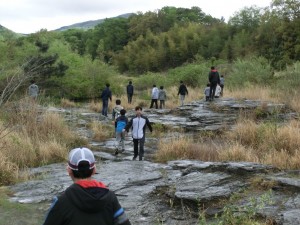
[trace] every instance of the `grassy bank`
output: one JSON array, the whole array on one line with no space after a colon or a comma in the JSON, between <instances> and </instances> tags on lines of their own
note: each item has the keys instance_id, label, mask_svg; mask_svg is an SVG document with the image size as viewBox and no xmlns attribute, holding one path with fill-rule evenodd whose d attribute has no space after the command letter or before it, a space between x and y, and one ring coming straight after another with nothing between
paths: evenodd
<instances>
[{"instance_id":1,"label":"grassy bank","mask_svg":"<svg viewBox=\"0 0 300 225\"><path fill-rule=\"evenodd\" d=\"M5 185L13 183L20 179L26 179L19 171L29 167L39 166L56 162L65 161L68 152L71 148L79 145L86 144L86 141L81 139L73 132L70 129L65 122L62 117L54 113L48 113L40 110L37 104L34 103L25 99L18 102L11 103L6 105L5 109L3 108L1 113L2 117L0 125L0 143L1 147L0 158L0 184Z\"/></svg>"}]
</instances>

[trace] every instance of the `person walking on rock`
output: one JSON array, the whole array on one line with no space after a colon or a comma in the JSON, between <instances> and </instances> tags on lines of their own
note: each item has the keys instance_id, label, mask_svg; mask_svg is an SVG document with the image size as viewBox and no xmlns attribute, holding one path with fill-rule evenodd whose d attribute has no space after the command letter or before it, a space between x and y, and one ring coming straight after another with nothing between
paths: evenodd
<instances>
[{"instance_id":1,"label":"person walking on rock","mask_svg":"<svg viewBox=\"0 0 300 225\"><path fill-rule=\"evenodd\" d=\"M158 99L160 102L160 109L165 108L165 101L167 97L166 92L167 91L165 91L163 86L160 86Z\"/></svg>"},{"instance_id":2,"label":"person walking on rock","mask_svg":"<svg viewBox=\"0 0 300 225\"><path fill-rule=\"evenodd\" d=\"M178 90L178 94L180 97L180 101L182 107L184 104L185 95L188 95L188 91L187 88L183 82L184 81L180 81L180 85Z\"/></svg>"},{"instance_id":3,"label":"person walking on rock","mask_svg":"<svg viewBox=\"0 0 300 225\"><path fill-rule=\"evenodd\" d=\"M129 129L132 129L132 135L134 146L134 153L133 160L136 160L137 156L139 156L139 161L143 160L144 154L144 148L146 129L147 125L151 133L152 131L152 127L147 117L143 116L142 113L142 107L138 106L136 108L135 106L136 116L132 118L126 126L124 130L125 131L129 132Z\"/></svg>"},{"instance_id":4,"label":"person walking on rock","mask_svg":"<svg viewBox=\"0 0 300 225\"><path fill-rule=\"evenodd\" d=\"M204 90L205 97L205 101L209 101L210 93L210 83L208 83Z\"/></svg>"},{"instance_id":5,"label":"person walking on rock","mask_svg":"<svg viewBox=\"0 0 300 225\"><path fill-rule=\"evenodd\" d=\"M107 82L106 87L102 92L101 94L102 104L102 115L107 117L108 109L108 104L109 100L112 101L112 93L109 87L110 87L110 84L108 83Z\"/></svg>"},{"instance_id":6,"label":"person walking on rock","mask_svg":"<svg viewBox=\"0 0 300 225\"><path fill-rule=\"evenodd\" d=\"M151 94L151 101L150 108L153 108L153 104L155 104L155 108L158 109L158 101L159 91L157 87L155 86L157 85L153 85L152 91Z\"/></svg>"},{"instance_id":7,"label":"person walking on rock","mask_svg":"<svg viewBox=\"0 0 300 225\"><path fill-rule=\"evenodd\" d=\"M127 93L128 103L131 104L132 102L132 97L134 93L134 86L132 85L132 81L129 81L129 83L126 88Z\"/></svg>"},{"instance_id":8,"label":"person walking on rock","mask_svg":"<svg viewBox=\"0 0 300 225\"><path fill-rule=\"evenodd\" d=\"M69 156L67 171L74 183L66 189L59 197L55 197L46 217L45 221L43 225L124 225L131 225L131 224L119 202L114 192L109 190L104 183L97 181L91 178L96 172L95 159L91 150L87 148L84 147L80 148L76 148L70 151Z\"/></svg>"},{"instance_id":9,"label":"person walking on rock","mask_svg":"<svg viewBox=\"0 0 300 225\"><path fill-rule=\"evenodd\" d=\"M126 112L126 110L125 109L121 109L120 111L120 115L117 119L116 117L115 124L116 142L116 146L117 148L115 152L115 155L118 155L119 151L124 152L125 150L125 133L124 129L126 126L128 122L128 118L125 116Z\"/></svg>"},{"instance_id":10,"label":"person walking on rock","mask_svg":"<svg viewBox=\"0 0 300 225\"><path fill-rule=\"evenodd\" d=\"M220 77L218 72L213 65L211 68L211 71L209 72L209 76L208 76L210 84L210 92L209 99L211 102L214 98L217 85L220 84Z\"/></svg>"},{"instance_id":11,"label":"person walking on rock","mask_svg":"<svg viewBox=\"0 0 300 225\"><path fill-rule=\"evenodd\" d=\"M112 120L115 121L116 119L117 118L121 115L120 112L123 108L124 109L122 105L121 107L121 101L122 100L118 99L116 100L116 104L112 111Z\"/></svg>"}]
</instances>

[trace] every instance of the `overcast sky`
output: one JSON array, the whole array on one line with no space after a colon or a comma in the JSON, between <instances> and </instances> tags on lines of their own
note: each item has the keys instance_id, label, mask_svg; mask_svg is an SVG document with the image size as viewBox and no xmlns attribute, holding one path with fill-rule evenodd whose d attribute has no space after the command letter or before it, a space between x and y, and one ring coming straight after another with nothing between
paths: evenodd
<instances>
[{"instance_id":1,"label":"overcast sky","mask_svg":"<svg viewBox=\"0 0 300 225\"><path fill-rule=\"evenodd\" d=\"M143 12L156 10L166 6L171 6L187 8L194 6L200 7L204 13L209 14L214 17L219 18L223 17L227 20L235 12L247 6L248 7L254 5L262 7L270 6L271 0L0 0L0 25L1 25L17 33L33 33L43 29L51 30L59 28L63 26L71 25L75 23L112 17L127 13L134 13L139 11Z\"/></svg>"}]
</instances>

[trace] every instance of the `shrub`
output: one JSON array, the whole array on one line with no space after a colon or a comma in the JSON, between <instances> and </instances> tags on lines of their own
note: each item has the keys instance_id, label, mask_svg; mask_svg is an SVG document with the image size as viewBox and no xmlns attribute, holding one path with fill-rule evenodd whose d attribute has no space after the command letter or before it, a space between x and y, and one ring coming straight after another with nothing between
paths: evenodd
<instances>
[{"instance_id":1,"label":"shrub","mask_svg":"<svg viewBox=\"0 0 300 225\"><path fill-rule=\"evenodd\" d=\"M274 81L271 67L267 60L261 57L257 58L253 57L252 58L243 60L239 59L234 62L230 76L227 77L226 85L231 88L236 88L240 89L249 86L253 85L266 86L273 82Z\"/></svg>"}]
</instances>

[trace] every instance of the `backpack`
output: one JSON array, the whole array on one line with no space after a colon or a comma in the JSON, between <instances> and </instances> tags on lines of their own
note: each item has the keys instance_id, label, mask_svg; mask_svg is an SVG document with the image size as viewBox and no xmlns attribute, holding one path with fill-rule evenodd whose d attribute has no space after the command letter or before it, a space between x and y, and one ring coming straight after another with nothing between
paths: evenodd
<instances>
[{"instance_id":1,"label":"backpack","mask_svg":"<svg viewBox=\"0 0 300 225\"><path fill-rule=\"evenodd\" d=\"M115 109L115 119L116 119L121 116L120 111Z\"/></svg>"},{"instance_id":2,"label":"backpack","mask_svg":"<svg viewBox=\"0 0 300 225\"><path fill-rule=\"evenodd\" d=\"M112 119L115 120L119 117L121 116L120 111L122 108L116 109L118 108L114 108L113 111L112 115Z\"/></svg>"},{"instance_id":3,"label":"backpack","mask_svg":"<svg viewBox=\"0 0 300 225\"><path fill-rule=\"evenodd\" d=\"M116 132L122 132L126 125L126 121L124 120L118 120L117 123Z\"/></svg>"}]
</instances>

